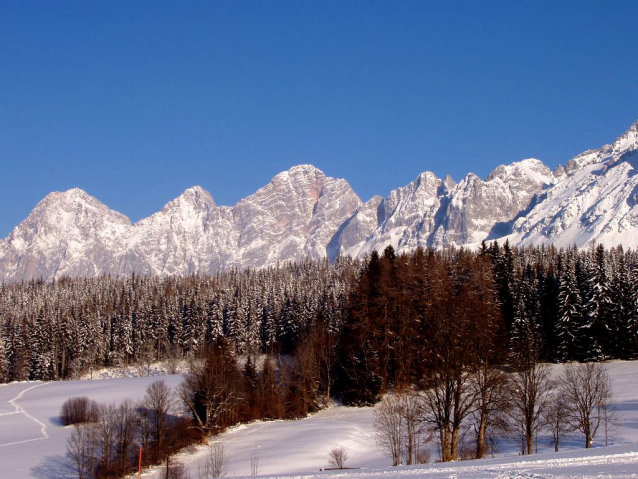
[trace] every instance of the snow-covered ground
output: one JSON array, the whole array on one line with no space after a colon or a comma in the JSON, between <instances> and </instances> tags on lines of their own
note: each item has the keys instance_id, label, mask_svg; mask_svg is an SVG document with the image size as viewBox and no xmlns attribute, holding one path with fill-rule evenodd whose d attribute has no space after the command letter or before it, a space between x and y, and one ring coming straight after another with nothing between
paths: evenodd
<instances>
[{"instance_id":1,"label":"snow-covered ground","mask_svg":"<svg viewBox=\"0 0 638 479\"><path fill-rule=\"evenodd\" d=\"M390 461L376 448L373 424L374 408L353 408L335 406L300 421L259 422L238 427L222 435L229 461L227 473L229 477L249 475L252 455L259 457L259 473L275 477L308 478L372 479L399 476L438 478L529 478L638 477L638 362L613 362L608 365L616 398L615 408L622 414L621 425L611 442L614 446L602 447L605 438L597 437L594 449L584 450L580 436L567 440L563 451L555 455L547 441L539 441L539 455L520 457L513 441L503 441L495 458L477 461L389 468ZM61 426L58 417L60 406L68 397L84 395L101 402L116 402L126 398L140 398L146 387L158 377L135 378L47 383L20 383L0 386L0 478L40 478L53 479L75 477L65 454L66 442L71 430ZM347 466L358 469L319 472L321 468L329 467L327 453L336 446L344 446L349 454ZM197 478L197 465L204 459L204 447L190 453L181 455L179 459L188 465L193 479ZM161 376L173 388L182 380L179 375ZM159 472L146 472L145 477L159 477Z\"/></svg>"}]
</instances>

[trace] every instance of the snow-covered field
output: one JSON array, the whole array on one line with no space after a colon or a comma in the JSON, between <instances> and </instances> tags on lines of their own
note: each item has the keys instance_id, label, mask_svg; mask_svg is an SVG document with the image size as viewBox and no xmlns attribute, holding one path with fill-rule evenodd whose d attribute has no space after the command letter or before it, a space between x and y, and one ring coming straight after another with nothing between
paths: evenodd
<instances>
[{"instance_id":1,"label":"snow-covered field","mask_svg":"<svg viewBox=\"0 0 638 479\"><path fill-rule=\"evenodd\" d=\"M514 442L502 441L496 458L476 461L393 468L388 466L390 462L376 447L373 424L374 408L351 408L335 406L300 421L259 422L239 427L222 435L229 461L227 477L249 475L252 455L259 458L259 474L281 477L311 478L372 479L395 476L438 478L529 478L638 477L638 362L613 362L608 365L616 397L616 408L622 415L622 424L611 442L613 446L605 448L599 436L595 442L595 448L587 451L582 448L582 438L575 437L565 442L564 452L556 454L545 440L539 441L539 455L519 457ZM61 426L58 417L60 406L68 397L84 395L101 402L116 402L126 398L140 398L146 387L158 377L135 378L94 380L47 383L20 383L0 386L0 478L43 478L52 479L74 477L72 468L65 456L66 442L71 430ZM329 467L328 452L336 446L344 446L349 454L347 466L360 469L319 472L321 468ZM203 460L204 447L196 451L181 455L179 459L188 465L193 479L197 478L197 464ZM181 375L161 377L173 388L181 382ZM156 470L145 477L160 477Z\"/></svg>"}]
</instances>

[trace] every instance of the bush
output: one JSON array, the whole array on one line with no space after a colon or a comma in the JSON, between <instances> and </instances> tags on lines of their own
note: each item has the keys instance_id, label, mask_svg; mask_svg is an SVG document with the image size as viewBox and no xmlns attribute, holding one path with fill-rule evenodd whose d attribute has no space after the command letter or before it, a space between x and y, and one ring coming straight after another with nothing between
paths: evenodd
<instances>
[{"instance_id":1,"label":"bush","mask_svg":"<svg viewBox=\"0 0 638 479\"><path fill-rule=\"evenodd\" d=\"M69 425L93 422L97 421L98 417L98 404L86 397L73 397L66 400L64 404L62 405L60 414L63 425L67 426Z\"/></svg>"}]
</instances>

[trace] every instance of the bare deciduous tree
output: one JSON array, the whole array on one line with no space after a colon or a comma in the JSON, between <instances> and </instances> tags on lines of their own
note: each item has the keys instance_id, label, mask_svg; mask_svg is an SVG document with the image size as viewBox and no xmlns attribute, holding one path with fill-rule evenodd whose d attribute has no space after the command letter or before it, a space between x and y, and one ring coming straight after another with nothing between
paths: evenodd
<instances>
[{"instance_id":1,"label":"bare deciduous tree","mask_svg":"<svg viewBox=\"0 0 638 479\"><path fill-rule=\"evenodd\" d=\"M403 455L405 463L409 465L414 464L419 462L420 449L426 440L425 434L426 430L423 420L423 411L422 398L417 392L410 390L399 392L398 395L401 405L402 414L405 426L404 429L404 441Z\"/></svg>"},{"instance_id":2,"label":"bare deciduous tree","mask_svg":"<svg viewBox=\"0 0 638 479\"><path fill-rule=\"evenodd\" d=\"M480 459L484 457L487 445L497 433L507 432L508 426L506 414L511 408L511 399L509 378L504 371L490 366L489 362L484 362L477 369L473 376L472 387L474 391L475 405L472 412L474 433L476 442L475 457Z\"/></svg>"},{"instance_id":3,"label":"bare deciduous tree","mask_svg":"<svg viewBox=\"0 0 638 479\"><path fill-rule=\"evenodd\" d=\"M615 422L615 412L609 408L612 400L612 392L611 385L606 367L600 363L566 364L560 380L560 393L565 402L565 413L570 424L575 430L579 430L584 435L586 448L590 448L600 426Z\"/></svg>"},{"instance_id":4,"label":"bare deciduous tree","mask_svg":"<svg viewBox=\"0 0 638 479\"><path fill-rule=\"evenodd\" d=\"M259 453L255 448L251 453L250 463L251 473L252 476L258 475L259 469Z\"/></svg>"},{"instance_id":5,"label":"bare deciduous tree","mask_svg":"<svg viewBox=\"0 0 638 479\"><path fill-rule=\"evenodd\" d=\"M97 454L98 444L95 424L81 424L74 426L73 430L67 442L67 456L75 465L79 479L93 479L98 462Z\"/></svg>"},{"instance_id":6,"label":"bare deciduous tree","mask_svg":"<svg viewBox=\"0 0 638 479\"><path fill-rule=\"evenodd\" d=\"M157 460L161 458L166 433L168 426L169 416L174 409L175 401L171 390L162 379L152 383L147 387L145 396L140 403L139 408L143 417L148 423L145 427L152 443Z\"/></svg>"},{"instance_id":7,"label":"bare deciduous tree","mask_svg":"<svg viewBox=\"0 0 638 479\"><path fill-rule=\"evenodd\" d=\"M555 386L551 378L549 364L531 361L515 371L511 376L512 408L511 415L521 439L521 453L526 454L533 454L535 437L542 424L542 419L551 402L551 396Z\"/></svg>"},{"instance_id":8,"label":"bare deciduous tree","mask_svg":"<svg viewBox=\"0 0 638 479\"><path fill-rule=\"evenodd\" d=\"M347 452L344 447L340 447L336 448L333 448L330 452L329 456L329 460L330 464L339 469L344 469L347 460L349 456Z\"/></svg>"},{"instance_id":9,"label":"bare deciduous tree","mask_svg":"<svg viewBox=\"0 0 638 479\"><path fill-rule=\"evenodd\" d=\"M561 439L567 433L573 430L568 421L565 412L565 401L560 392L554 394L549 404L544 413L543 422L546 430L550 432L551 436L551 444L554 446L555 452L558 452Z\"/></svg>"},{"instance_id":10,"label":"bare deciduous tree","mask_svg":"<svg viewBox=\"0 0 638 479\"><path fill-rule=\"evenodd\" d=\"M399 465L403 448L404 430L403 410L401 402L397 395L386 395L379 406L374 410L375 418L374 425L376 432L376 443L392 460L393 466Z\"/></svg>"},{"instance_id":11,"label":"bare deciduous tree","mask_svg":"<svg viewBox=\"0 0 638 479\"><path fill-rule=\"evenodd\" d=\"M228 458L225 451L225 447L223 442L213 442L215 443L209 444L205 460L204 470L207 478L217 478L225 476L228 463Z\"/></svg>"},{"instance_id":12,"label":"bare deciduous tree","mask_svg":"<svg viewBox=\"0 0 638 479\"><path fill-rule=\"evenodd\" d=\"M375 409L376 444L391 458L395 466L401 463L402 458L406 464L420 463L421 447L427 439L425 424L423 420L423 397L417 392L410 390L406 390L385 396L380 406Z\"/></svg>"},{"instance_id":13,"label":"bare deciduous tree","mask_svg":"<svg viewBox=\"0 0 638 479\"><path fill-rule=\"evenodd\" d=\"M135 429L137 421L136 411L132 401L126 398L117 408L117 412L114 435L115 441L114 445L116 458L120 472L126 470L135 438Z\"/></svg>"}]
</instances>

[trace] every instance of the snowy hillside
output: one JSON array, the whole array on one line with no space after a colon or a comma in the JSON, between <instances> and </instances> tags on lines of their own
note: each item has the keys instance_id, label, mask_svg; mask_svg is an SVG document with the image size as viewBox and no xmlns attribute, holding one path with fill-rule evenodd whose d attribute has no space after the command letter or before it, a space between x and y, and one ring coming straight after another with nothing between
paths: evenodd
<instances>
[{"instance_id":1,"label":"snowy hillside","mask_svg":"<svg viewBox=\"0 0 638 479\"><path fill-rule=\"evenodd\" d=\"M334 260L339 254L359 257L391 245L400 253L420 247L475 245L485 240L510 238L510 243L526 245L552 243L561 246L584 246L593 241L612 246L638 247L638 122L613 143L577 156L553 172L538 159L527 159L498 167L483 180L471 172L457 184L449 176L442 180L430 172L420 173L412 183L394 190L385 198L376 196L363 204L346 180L332 178L310 165L296 166L275 176L268 184L233 206L217 206L208 192L198 186L189 189L158 212L132 225L128 219L79 189L48 195L0 244L0 281L15 281L42 278L49 280L66 276L122 275L139 274L182 275L223 271L232 268L257 268L305 258Z\"/></svg>"},{"instance_id":2,"label":"snowy hillside","mask_svg":"<svg viewBox=\"0 0 638 479\"><path fill-rule=\"evenodd\" d=\"M466 478L579 477L635 477L638 472L638 391L635 386L638 375L638 362L613 362L608 365L615 396L615 407L622 415L621 426L612 440L613 446L605 448L599 436L591 450L582 449L582 438L574 436L566 442L563 453L549 453L552 448L544 438L539 443L539 455L519 457L517 445L512 441L501 441L496 458L476 461L391 468L388 459L375 447L374 416L373 408L352 408L335 406L300 421L259 422L239 427L222 435L229 458L228 477L250 474L250 456L256 453L259 458L259 473L279 477L337 477L345 479L369 479L392 476L445 478L452 477ZM125 398L140 398L149 383L158 378L133 378L45 383L17 383L0 386L0 476L7 479L30 478L59 478L74 477L65 453L66 441L72 429L60 426L58 417L60 406L68 397L84 395L101 402L118 402ZM357 470L318 472L328 466L328 452L336 446L344 446L350 456L346 465ZM204 452L181 455L179 459L189 465L193 479ZM163 376L164 380L173 388L181 382L181 376ZM160 477L157 472L144 477Z\"/></svg>"}]
</instances>

